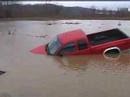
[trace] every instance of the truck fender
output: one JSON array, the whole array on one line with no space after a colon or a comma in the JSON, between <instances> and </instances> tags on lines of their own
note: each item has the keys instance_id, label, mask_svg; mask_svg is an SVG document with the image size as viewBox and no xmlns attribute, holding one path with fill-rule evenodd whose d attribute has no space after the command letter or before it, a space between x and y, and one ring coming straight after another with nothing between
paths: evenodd
<instances>
[{"instance_id":1,"label":"truck fender","mask_svg":"<svg viewBox=\"0 0 130 97\"><path fill-rule=\"evenodd\" d=\"M121 53L121 49L118 47L112 47L105 49L103 53L103 55L106 59L110 58L108 59L118 59L120 57Z\"/></svg>"}]
</instances>

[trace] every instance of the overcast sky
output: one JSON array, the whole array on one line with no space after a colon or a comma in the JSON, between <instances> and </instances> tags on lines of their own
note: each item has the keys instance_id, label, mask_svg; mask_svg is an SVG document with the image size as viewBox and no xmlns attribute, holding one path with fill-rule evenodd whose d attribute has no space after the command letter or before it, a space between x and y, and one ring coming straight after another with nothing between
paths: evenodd
<instances>
[{"instance_id":1,"label":"overcast sky","mask_svg":"<svg viewBox=\"0 0 130 97\"><path fill-rule=\"evenodd\" d=\"M64 6L73 7L74 6L85 7L89 8L88 7L96 6L95 7L100 9L102 8L113 9L115 10L120 7L121 8L129 8L130 11L130 1L21 1L17 3L24 4L43 4L47 2L48 3L60 5Z\"/></svg>"}]
</instances>

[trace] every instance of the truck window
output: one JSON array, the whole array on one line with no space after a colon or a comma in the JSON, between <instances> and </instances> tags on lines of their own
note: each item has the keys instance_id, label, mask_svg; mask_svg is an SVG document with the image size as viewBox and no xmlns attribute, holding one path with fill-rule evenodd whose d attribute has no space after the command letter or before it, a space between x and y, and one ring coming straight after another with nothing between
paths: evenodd
<instances>
[{"instance_id":1,"label":"truck window","mask_svg":"<svg viewBox=\"0 0 130 97\"><path fill-rule=\"evenodd\" d=\"M76 51L76 47L75 43L71 43L67 44L61 51L60 54L64 55L62 54L67 53L68 53Z\"/></svg>"},{"instance_id":2,"label":"truck window","mask_svg":"<svg viewBox=\"0 0 130 97\"><path fill-rule=\"evenodd\" d=\"M79 50L82 50L87 48L88 46L85 40L82 40L78 41L78 46Z\"/></svg>"}]
</instances>

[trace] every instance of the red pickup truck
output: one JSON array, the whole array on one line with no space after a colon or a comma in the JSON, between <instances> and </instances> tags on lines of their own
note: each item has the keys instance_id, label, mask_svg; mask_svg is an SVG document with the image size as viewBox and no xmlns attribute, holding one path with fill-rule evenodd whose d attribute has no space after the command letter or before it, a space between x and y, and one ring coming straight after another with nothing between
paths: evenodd
<instances>
[{"instance_id":1,"label":"red pickup truck","mask_svg":"<svg viewBox=\"0 0 130 97\"><path fill-rule=\"evenodd\" d=\"M70 55L77 55L94 54L102 54L100 53L106 54L111 53L111 54L115 53L119 53L123 50L129 49L130 47L130 37L128 36L120 30L116 28L114 29L112 29L100 32L89 34L85 34L85 32L80 29L67 32L63 33L62 33L58 35L47 44L33 49L30 51L33 53L42 54L55 55L59 56Z\"/></svg>"}]
</instances>

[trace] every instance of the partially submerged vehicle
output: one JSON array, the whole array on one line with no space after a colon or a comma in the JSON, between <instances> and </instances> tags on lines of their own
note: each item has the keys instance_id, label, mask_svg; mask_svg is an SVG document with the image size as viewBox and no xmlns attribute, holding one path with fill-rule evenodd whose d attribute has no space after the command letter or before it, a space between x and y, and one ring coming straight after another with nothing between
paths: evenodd
<instances>
[{"instance_id":1,"label":"partially submerged vehicle","mask_svg":"<svg viewBox=\"0 0 130 97\"><path fill-rule=\"evenodd\" d=\"M120 30L116 28L114 29L112 29L104 31L94 33L90 34L85 34L85 32L80 29L67 32L66 32L59 34L47 44L40 46L31 50L32 53L41 54L54 55L59 56L74 55L78 55L95 54L107 54L105 55L114 54L120 54L121 52L122 51L130 48L130 37Z\"/></svg>"}]
</instances>

